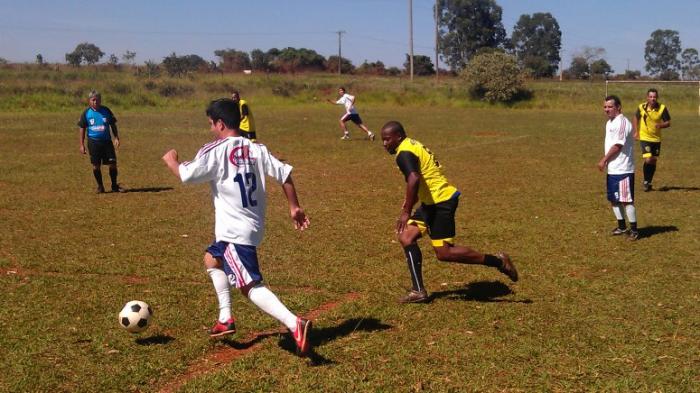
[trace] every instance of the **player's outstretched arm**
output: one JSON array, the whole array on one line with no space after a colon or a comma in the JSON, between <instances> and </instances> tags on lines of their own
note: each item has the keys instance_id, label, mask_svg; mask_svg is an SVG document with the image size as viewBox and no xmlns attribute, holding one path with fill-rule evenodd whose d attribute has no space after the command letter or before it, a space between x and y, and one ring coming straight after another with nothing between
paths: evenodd
<instances>
[{"instance_id":1,"label":"player's outstretched arm","mask_svg":"<svg viewBox=\"0 0 700 393\"><path fill-rule=\"evenodd\" d=\"M309 227L310 221L303 209L299 205L297 194L291 175L290 174L282 185L283 190L288 201L290 210L290 216L294 223L295 229L302 230L302 231Z\"/></svg>"},{"instance_id":2,"label":"player's outstretched arm","mask_svg":"<svg viewBox=\"0 0 700 393\"><path fill-rule=\"evenodd\" d=\"M79 150L81 154L86 154L85 144L85 140L86 128L80 126L79 131L79 141L80 145Z\"/></svg>"},{"instance_id":3,"label":"player's outstretched arm","mask_svg":"<svg viewBox=\"0 0 700 393\"><path fill-rule=\"evenodd\" d=\"M172 149L166 152L162 158L168 168L174 175L180 179L179 165L180 165L178 158L178 154L176 150Z\"/></svg>"},{"instance_id":4,"label":"player's outstretched arm","mask_svg":"<svg viewBox=\"0 0 700 393\"><path fill-rule=\"evenodd\" d=\"M406 193L399 218L397 219L396 232L401 233L405 230L413 207L418 200L418 189L421 176L416 172L410 172L406 179Z\"/></svg>"}]
</instances>

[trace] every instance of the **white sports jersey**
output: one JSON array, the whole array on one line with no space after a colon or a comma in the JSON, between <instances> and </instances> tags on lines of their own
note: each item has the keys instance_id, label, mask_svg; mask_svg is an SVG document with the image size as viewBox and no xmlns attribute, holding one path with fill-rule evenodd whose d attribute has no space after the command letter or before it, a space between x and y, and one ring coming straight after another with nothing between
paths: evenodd
<instances>
[{"instance_id":1,"label":"white sports jersey","mask_svg":"<svg viewBox=\"0 0 700 393\"><path fill-rule=\"evenodd\" d=\"M613 175L634 173L633 149L632 126L630 121L624 115L620 114L613 119L606 122L606 133L604 151L605 155L615 145L621 144L622 148L618 155L613 158L608 162L607 169L607 173Z\"/></svg>"},{"instance_id":2,"label":"white sports jersey","mask_svg":"<svg viewBox=\"0 0 700 393\"><path fill-rule=\"evenodd\" d=\"M354 104L355 97L346 93L341 98L336 101L336 104L344 105L346 110L347 115L348 114L357 114Z\"/></svg>"},{"instance_id":3,"label":"white sports jersey","mask_svg":"<svg viewBox=\"0 0 700 393\"><path fill-rule=\"evenodd\" d=\"M179 167L180 177L183 183L191 183L210 182L215 212L215 240L245 245L258 246L263 239L266 202L266 190L265 175L270 176L280 183L284 183L292 170L291 166L283 163L273 156L264 145L253 143L244 137L227 137L202 146L192 162L183 162Z\"/></svg>"}]
</instances>

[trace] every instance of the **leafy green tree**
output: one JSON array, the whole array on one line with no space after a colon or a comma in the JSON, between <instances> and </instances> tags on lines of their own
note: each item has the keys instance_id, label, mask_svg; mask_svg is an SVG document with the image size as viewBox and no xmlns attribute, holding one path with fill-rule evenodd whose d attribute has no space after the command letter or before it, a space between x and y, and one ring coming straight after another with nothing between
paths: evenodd
<instances>
[{"instance_id":1,"label":"leafy green tree","mask_svg":"<svg viewBox=\"0 0 700 393\"><path fill-rule=\"evenodd\" d=\"M296 73L294 72L309 71L320 71L325 70L326 66L324 57L317 53L316 51L304 48L297 49L295 48L289 47L280 51L272 63L278 71Z\"/></svg>"},{"instance_id":2,"label":"leafy green tree","mask_svg":"<svg viewBox=\"0 0 700 393\"><path fill-rule=\"evenodd\" d=\"M432 62L429 56L421 55L414 55L413 61L414 75L420 76L433 75L435 74L435 70ZM405 72L410 72L410 56L406 53L406 60L403 66L404 66Z\"/></svg>"},{"instance_id":3,"label":"leafy green tree","mask_svg":"<svg viewBox=\"0 0 700 393\"><path fill-rule=\"evenodd\" d=\"M496 4L495 0L438 0L437 4L438 10L439 44L441 54L452 69L461 70L479 49L486 47L494 48L503 46L506 41L506 34L502 22L502 8Z\"/></svg>"},{"instance_id":4,"label":"leafy green tree","mask_svg":"<svg viewBox=\"0 0 700 393\"><path fill-rule=\"evenodd\" d=\"M584 57L580 56L576 56L572 58L572 60L568 72L571 77L575 79L588 79L590 75L590 67L588 61Z\"/></svg>"},{"instance_id":5,"label":"leafy green tree","mask_svg":"<svg viewBox=\"0 0 700 393\"><path fill-rule=\"evenodd\" d=\"M105 54L105 53L101 51L99 47L91 43L84 42L77 45L73 52L69 53L66 53L65 58L68 63L74 66L80 66L84 62L89 65L97 63Z\"/></svg>"},{"instance_id":6,"label":"leafy green tree","mask_svg":"<svg viewBox=\"0 0 700 393\"><path fill-rule=\"evenodd\" d=\"M681 54L681 69L684 80L696 80L700 79L700 60L699 55L697 50L693 48L686 48Z\"/></svg>"},{"instance_id":7,"label":"leafy green tree","mask_svg":"<svg viewBox=\"0 0 700 393\"><path fill-rule=\"evenodd\" d=\"M8 60L4 58L0 57L0 65L6 65L8 64Z\"/></svg>"},{"instance_id":8,"label":"leafy green tree","mask_svg":"<svg viewBox=\"0 0 700 393\"><path fill-rule=\"evenodd\" d=\"M160 68L158 64L151 60L147 60L145 63L146 72L149 78L154 77L156 77L160 75Z\"/></svg>"},{"instance_id":9,"label":"leafy green tree","mask_svg":"<svg viewBox=\"0 0 700 393\"><path fill-rule=\"evenodd\" d=\"M646 61L646 69L651 75L658 76L664 79L672 78L675 72L677 80L677 73L680 69L680 62L677 57L681 52L681 44L678 32L673 30L663 30L659 29L652 32L650 39L646 41L645 53L644 57Z\"/></svg>"},{"instance_id":10,"label":"leafy green tree","mask_svg":"<svg viewBox=\"0 0 700 393\"><path fill-rule=\"evenodd\" d=\"M603 76L607 79L609 75L614 72L611 67L605 59L600 59L595 61L590 64L590 73L593 75L599 75Z\"/></svg>"},{"instance_id":11,"label":"leafy green tree","mask_svg":"<svg viewBox=\"0 0 700 393\"><path fill-rule=\"evenodd\" d=\"M44 61L42 54L41 55L40 53L36 55L36 63L41 66L45 64Z\"/></svg>"},{"instance_id":12,"label":"leafy green tree","mask_svg":"<svg viewBox=\"0 0 700 393\"><path fill-rule=\"evenodd\" d=\"M492 52L474 56L467 65L460 75L466 80L470 93L474 96L490 102L505 102L512 101L523 89L523 78L515 57L501 52Z\"/></svg>"},{"instance_id":13,"label":"leafy green tree","mask_svg":"<svg viewBox=\"0 0 700 393\"><path fill-rule=\"evenodd\" d=\"M338 55L332 55L334 56L329 56L326 62L326 68L329 72L336 73L338 72ZM348 74L354 72L355 68L350 60L346 58L342 57L341 60L341 73Z\"/></svg>"},{"instance_id":14,"label":"leafy green tree","mask_svg":"<svg viewBox=\"0 0 700 393\"><path fill-rule=\"evenodd\" d=\"M641 71L637 70L626 70L624 74L622 76L623 79L630 80L636 80L640 78L641 76Z\"/></svg>"},{"instance_id":15,"label":"leafy green tree","mask_svg":"<svg viewBox=\"0 0 700 393\"><path fill-rule=\"evenodd\" d=\"M182 76L199 69L207 69L208 63L199 56L194 54L181 56L177 56L174 51L172 54L164 58L162 64L166 71L171 76Z\"/></svg>"},{"instance_id":16,"label":"leafy green tree","mask_svg":"<svg viewBox=\"0 0 700 393\"><path fill-rule=\"evenodd\" d=\"M381 76L386 74L387 70L383 62L379 61L375 62L367 62L366 60L354 71L358 74L367 75L376 75Z\"/></svg>"},{"instance_id":17,"label":"leafy green tree","mask_svg":"<svg viewBox=\"0 0 700 393\"><path fill-rule=\"evenodd\" d=\"M269 60L266 53L259 49L254 49L251 53L251 68L256 71L260 71L269 72L271 69L270 65Z\"/></svg>"},{"instance_id":18,"label":"leafy green tree","mask_svg":"<svg viewBox=\"0 0 700 393\"><path fill-rule=\"evenodd\" d=\"M214 54L221 59L219 65L222 70L226 72L239 72L247 69L251 69L251 62L250 57L247 52L240 51L235 49L226 49L224 50L215 50Z\"/></svg>"},{"instance_id":19,"label":"leafy green tree","mask_svg":"<svg viewBox=\"0 0 700 393\"><path fill-rule=\"evenodd\" d=\"M512 47L522 68L529 71L535 77L549 77L553 76L558 67L560 59L561 39L561 31L557 20L549 13L536 13L531 16L525 14L521 16L514 28L511 38Z\"/></svg>"}]
</instances>

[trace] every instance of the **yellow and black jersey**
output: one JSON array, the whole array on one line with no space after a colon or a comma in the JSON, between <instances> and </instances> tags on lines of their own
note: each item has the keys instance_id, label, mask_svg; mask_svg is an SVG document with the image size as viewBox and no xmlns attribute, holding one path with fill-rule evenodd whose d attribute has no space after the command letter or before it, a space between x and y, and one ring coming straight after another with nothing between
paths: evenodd
<instances>
[{"instance_id":1,"label":"yellow and black jersey","mask_svg":"<svg viewBox=\"0 0 700 393\"><path fill-rule=\"evenodd\" d=\"M419 200L426 205L431 205L446 201L452 198L457 191L456 187L452 186L447 179L442 173L442 168L439 162L435 158L432 152L415 139L405 138L400 144L396 150L396 163L406 179L411 172L415 172L421 175L418 191Z\"/></svg>"},{"instance_id":2,"label":"yellow and black jersey","mask_svg":"<svg viewBox=\"0 0 700 393\"><path fill-rule=\"evenodd\" d=\"M242 131L251 133L256 131L255 126L253 115L249 105L248 105L246 101L241 99L238 104L239 104L240 116L241 116L240 121L239 129Z\"/></svg>"},{"instance_id":3,"label":"yellow and black jersey","mask_svg":"<svg viewBox=\"0 0 700 393\"><path fill-rule=\"evenodd\" d=\"M647 103L643 103L638 106L635 116L637 120L640 139L641 141L656 142L661 142L661 129L657 129L655 125L662 122L669 121L671 118L667 108L662 104L658 104L656 108L649 107Z\"/></svg>"}]
</instances>

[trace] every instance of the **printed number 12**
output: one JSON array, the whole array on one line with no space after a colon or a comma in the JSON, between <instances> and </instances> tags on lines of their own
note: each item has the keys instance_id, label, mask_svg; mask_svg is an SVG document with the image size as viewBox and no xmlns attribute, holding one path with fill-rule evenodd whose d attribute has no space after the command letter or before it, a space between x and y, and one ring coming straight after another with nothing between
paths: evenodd
<instances>
[{"instance_id":1,"label":"printed number 12","mask_svg":"<svg viewBox=\"0 0 700 393\"><path fill-rule=\"evenodd\" d=\"M238 173L234 178L234 181L238 183L240 189L241 195L242 204L245 209L249 206L253 207L257 206L257 201L253 199L253 194L257 187L256 178L255 173L245 173L245 182L242 174Z\"/></svg>"}]
</instances>

